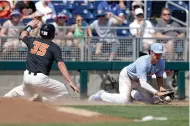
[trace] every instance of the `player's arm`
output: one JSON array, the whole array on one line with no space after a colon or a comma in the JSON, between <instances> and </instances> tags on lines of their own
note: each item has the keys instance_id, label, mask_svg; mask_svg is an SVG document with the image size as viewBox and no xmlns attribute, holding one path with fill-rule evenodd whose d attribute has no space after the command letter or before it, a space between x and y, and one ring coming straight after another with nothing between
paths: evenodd
<instances>
[{"instance_id":1,"label":"player's arm","mask_svg":"<svg viewBox=\"0 0 190 126\"><path fill-rule=\"evenodd\" d=\"M157 90L153 88L150 84L148 84L146 80L142 78L139 79L141 87L146 90L153 94L158 96L162 96L167 94L170 93L166 91L166 92L157 91Z\"/></svg>"},{"instance_id":2,"label":"player's arm","mask_svg":"<svg viewBox=\"0 0 190 126\"><path fill-rule=\"evenodd\" d=\"M39 21L38 25L37 23L37 28L33 29L32 33L31 31L29 35L34 37L38 36L39 30L40 32L40 27L42 26L42 22Z\"/></svg>"},{"instance_id":3,"label":"player's arm","mask_svg":"<svg viewBox=\"0 0 190 126\"><path fill-rule=\"evenodd\" d=\"M148 82L147 84L147 74L146 76L147 72L146 68L147 69L146 63L141 61L140 59L139 61L137 61L138 66L137 64L136 68L137 72L137 76L139 79L140 84L142 88L155 95L160 96L167 94L164 92L157 91L157 90L152 87Z\"/></svg>"},{"instance_id":4,"label":"player's arm","mask_svg":"<svg viewBox=\"0 0 190 126\"><path fill-rule=\"evenodd\" d=\"M140 84L142 88L153 94L156 94L158 91L151 86L151 85L147 83L147 69L146 71L147 67L146 62L141 60L137 60L136 62L138 63L135 63L139 65L136 65L137 76L139 79Z\"/></svg>"},{"instance_id":5,"label":"player's arm","mask_svg":"<svg viewBox=\"0 0 190 126\"><path fill-rule=\"evenodd\" d=\"M165 87L164 89L164 84L163 77L156 77L159 91L162 92L166 91Z\"/></svg>"},{"instance_id":6,"label":"player's arm","mask_svg":"<svg viewBox=\"0 0 190 126\"><path fill-rule=\"evenodd\" d=\"M72 83L72 81L68 71L66 67L66 66L63 61L61 61L57 63L58 67L62 74L66 79L68 83Z\"/></svg>"},{"instance_id":7,"label":"player's arm","mask_svg":"<svg viewBox=\"0 0 190 126\"><path fill-rule=\"evenodd\" d=\"M152 87L148 82L147 84L147 80L143 77L139 78L139 81L142 88L153 94L156 94L158 91Z\"/></svg>"},{"instance_id":8,"label":"player's arm","mask_svg":"<svg viewBox=\"0 0 190 126\"><path fill-rule=\"evenodd\" d=\"M66 79L68 83L73 90L77 92L80 92L78 88L76 87L71 78L68 71L66 66L63 61L61 61L57 63L58 67L62 74Z\"/></svg>"},{"instance_id":9,"label":"player's arm","mask_svg":"<svg viewBox=\"0 0 190 126\"><path fill-rule=\"evenodd\" d=\"M160 66L160 70L159 71L154 74L156 74L156 78L158 86L159 91L161 92L165 92L166 90L164 87L163 73L164 73L165 66L165 62L162 60L161 59Z\"/></svg>"},{"instance_id":10,"label":"player's arm","mask_svg":"<svg viewBox=\"0 0 190 126\"><path fill-rule=\"evenodd\" d=\"M54 58L57 63L58 67L60 71L67 81L70 86L73 90L74 91L79 92L79 90L75 85L72 80L70 76L66 66L63 61L62 58L61 50L59 46L58 45L56 49L55 47L54 54Z\"/></svg>"},{"instance_id":11,"label":"player's arm","mask_svg":"<svg viewBox=\"0 0 190 126\"><path fill-rule=\"evenodd\" d=\"M40 22L37 20L33 20L31 21L30 21L21 33L20 35L20 39L23 40L25 36L29 36L29 34L32 30L33 29L37 27L37 24Z\"/></svg>"}]
</instances>

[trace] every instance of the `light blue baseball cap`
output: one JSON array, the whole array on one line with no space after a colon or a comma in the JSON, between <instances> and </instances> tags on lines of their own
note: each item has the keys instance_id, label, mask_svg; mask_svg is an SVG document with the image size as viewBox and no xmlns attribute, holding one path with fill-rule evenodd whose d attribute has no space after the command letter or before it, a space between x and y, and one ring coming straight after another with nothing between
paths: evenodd
<instances>
[{"instance_id":1,"label":"light blue baseball cap","mask_svg":"<svg viewBox=\"0 0 190 126\"><path fill-rule=\"evenodd\" d=\"M158 54L162 54L163 52L163 45L159 43L155 43L151 45L151 49L154 53Z\"/></svg>"}]
</instances>

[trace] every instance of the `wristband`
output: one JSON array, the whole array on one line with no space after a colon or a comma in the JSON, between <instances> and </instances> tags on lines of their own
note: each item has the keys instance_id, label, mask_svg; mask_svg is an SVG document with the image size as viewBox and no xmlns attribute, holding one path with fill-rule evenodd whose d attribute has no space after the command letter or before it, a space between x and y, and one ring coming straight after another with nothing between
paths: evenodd
<instances>
[{"instance_id":1,"label":"wristband","mask_svg":"<svg viewBox=\"0 0 190 126\"><path fill-rule=\"evenodd\" d=\"M25 27L24 31L31 32L33 28L31 27L33 26L27 25L29 26Z\"/></svg>"}]
</instances>

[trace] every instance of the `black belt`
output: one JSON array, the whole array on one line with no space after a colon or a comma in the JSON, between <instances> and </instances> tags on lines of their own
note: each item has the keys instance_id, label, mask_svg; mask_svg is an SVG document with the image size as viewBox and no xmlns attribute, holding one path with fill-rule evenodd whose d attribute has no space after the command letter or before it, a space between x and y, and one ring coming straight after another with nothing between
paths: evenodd
<instances>
[{"instance_id":1,"label":"black belt","mask_svg":"<svg viewBox=\"0 0 190 126\"><path fill-rule=\"evenodd\" d=\"M43 73L39 71L40 72L33 72L29 71L28 74L34 73L34 77L35 76L39 73Z\"/></svg>"}]
</instances>

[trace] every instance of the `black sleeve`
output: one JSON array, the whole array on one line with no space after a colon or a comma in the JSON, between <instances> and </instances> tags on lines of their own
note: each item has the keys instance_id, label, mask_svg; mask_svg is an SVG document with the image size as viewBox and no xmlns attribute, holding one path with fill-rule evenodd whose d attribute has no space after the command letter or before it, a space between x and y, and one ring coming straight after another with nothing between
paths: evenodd
<instances>
[{"instance_id":1,"label":"black sleeve","mask_svg":"<svg viewBox=\"0 0 190 126\"><path fill-rule=\"evenodd\" d=\"M22 40L28 47L29 43L31 45L30 43L33 43L35 38L30 36L25 36Z\"/></svg>"},{"instance_id":2,"label":"black sleeve","mask_svg":"<svg viewBox=\"0 0 190 126\"><path fill-rule=\"evenodd\" d=\"M60 61L64 61L62 59L62 55L61 50L59 46L56 46L55 50L54 51L54 59L56 62L57 63Z\"/></svg>"}]
</instances>

